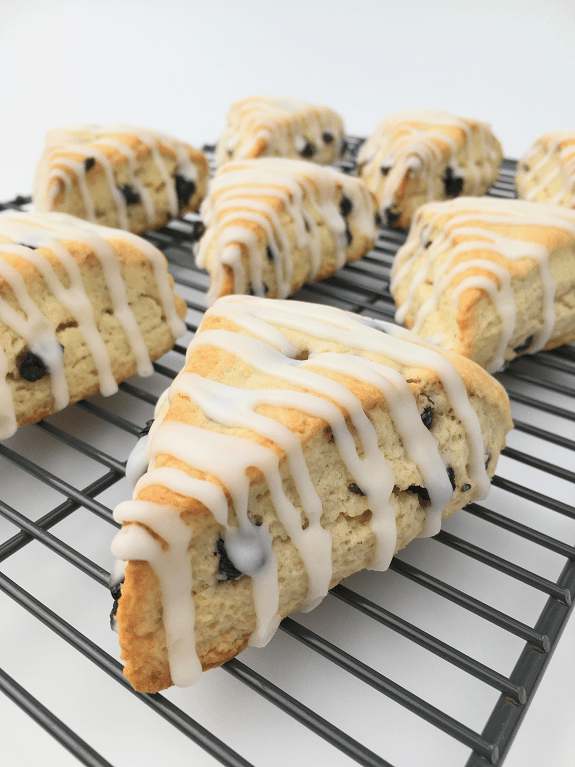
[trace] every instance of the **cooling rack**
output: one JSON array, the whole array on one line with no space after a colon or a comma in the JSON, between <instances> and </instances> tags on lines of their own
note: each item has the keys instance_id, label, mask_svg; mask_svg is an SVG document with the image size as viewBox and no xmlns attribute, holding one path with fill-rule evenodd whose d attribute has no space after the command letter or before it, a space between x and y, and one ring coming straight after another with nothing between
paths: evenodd
<instances>
[{"instance_id":1,"label":"cooling rack","mask_svg":"<svg viewBox=\"0 0 575 767\"><path fill-rule=\"evenodd\" d=\"M116 766L185 762L197 765L332 765L477 767L502 764L570 615L575 587L574 429L575 349L571 346L514 361L499 377L509 391L515 423L487 500L456 513L434 539L415 541L395 558L387 573L361 572L335 588L313 613L291 615L266 649L248 650L223 668L204 674L196 687L150 695L135 694L123 677L116 637L108 627L110 543L116 529L111 509L130 494L124 478L125 461L158 396L183 365L186 346L203 315L208 276L192 264L191 251L199 218L192 214L147 237L166 254L179 293L186 299L188 335L157 364L152 378L127 380L113 398L92 397L21 431L0 445L0 690L0 704L22 713L20 733L31 733L42 745L42 764ZM393 304L388 290L389 268L406 234L383 227L371 254L326 280L300 290L297 299L332 304L354 312L393 320ZM515 162L505 160L490 195L513 198ZM9 751L14 738L0 728L0 752L14 765L26 751L26 735ZM341 169L352 173L361 139L349 138ZM26 210L31 200L19 197L3 206Z\"/></svg>"}]
</instances>

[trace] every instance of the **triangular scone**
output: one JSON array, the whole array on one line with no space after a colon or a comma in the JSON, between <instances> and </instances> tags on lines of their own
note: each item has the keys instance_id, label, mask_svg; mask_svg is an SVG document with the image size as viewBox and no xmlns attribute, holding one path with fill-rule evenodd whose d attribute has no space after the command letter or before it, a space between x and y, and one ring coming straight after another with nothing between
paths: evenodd
<instances>
[{"instance_id":1,"label":"triangular scone","mask_svg":"<svg viewBox=\"0 0 575 767\"><path fill-rule=\"evenodd\" d=\"M86 125L55 128L48 132L44 150L36 169L33 198L36 210L64 212L106 226L124 229L138 234L162 227L171 219L197 209L205 194L209 172L208 161L202 152L162 132L127 125L101 126Z\"/></svg>"},{"instance_id":2,"label":"triangular scone","mask_svg":"<svg viewBox=\"0 0 575 767\"><path fill-rule=\"evenodd\" d=\"M280 158L264 158L226 163L209 183L208 195L200 210L207 228L197 248L196 263L211 273L210 287L207 298L208 303L223 295L248 294L272 298L285 298L294 293L304 284L330 276L348 262L358 260L370 250L376 239L379 219L375 212L374 198L362 181L335 170L307 162Z\"/></svg>"},{"instance_id":3,"label":"triangular scone","mask_svg":"<svg viewBox=\"0 0 575 767\"><path fill-rule=\"evenodd\" d=\"M275 156L309 160L322 164L333 164L340 158L344 133L343 119L335 112L327 107L308 103L299 99L274 97L249 97L233 104L228 114L226 127L222 133L216 149L216 159L219 165L234 159L249 159L267 156Z\"/></svg>"},{"instance_id":4,"label":"triangular scone","mask_svg":"<svg viewBox=\"0 0 575 767\"><path fill-rule=\"evenodd\" d=\"M190 685L203 669L219 666L249 645L265 645L285 615L315 606L336 583L362 568L386 569L394 552L417 536L437 534L442 520L467 503L485 497L511 422L508 399L501 385L470 360L433 348L402 328L330 307L233 295L219 300L206 314L189 350L185 367L159 403L155 422L128 462L128 475L136 483L133 500L120 503L114 517L124 525L113 542L113 554L127 563L116 615L126 675L137 690L153 692L174 684ZM121 577L116 573L113 584L116 596Z\"/></svg>"},{"instance_id":5,"label":"triangular scone","mask_svg":"<svg viewBox=\"0 0 575 767\"><path fill-rule=\"evenodd\" d=\"M65 214L4 211L0 216L0 439L8 438L19 426L38 421L72 403L99 392L109 396L118 390L117 383L135 374L149 375L153 373L152 362L173 347L176 339L185 333L186 302L173 293L173 280L168 272L166 259L159 250L138 235L95 225Z\"/></svg>"},{"instance_id":6,"label":"triangular scone","mask_svg":"<svg viewBox=\"0 0 575 767\"><path fill-rule=\"evenodd\" d=\"M519 162L515 181L518 195L522 199L559 205L569 208L575 208L575 130L546 133L539 137Z\"/></svg>"},{"instance_id":7,"label":"triangular scone","mask_svg":"<svg viewBox=\"0 0 575 767\"><path fill-rule=\"evenodd\" d=\"M395 319L419 334L472 359L491 372L498 371L517 356L555 347L575 340L575 212L561 207L517 200L485 198L465 198L422 206L416 214L408 239L395 257L390 288L398 309Z\"/></svg>"},{"instance_id":8,"label":"triangular scone","mask_svg":"<svg viewBox=\"0 0 575 767\"><path fill-rule=\"evenodd\" d=\"M383 221L389 226L401 228L409 227L415 209L427 201L451 199L461 195L483 195L492 185L497 178L502 155L501 146L487 124L476 120L455 117L443 111L427 110L412 110L388 115L362 147L358 156L358 174L376 196Z\"/></svg>"}]
</instances>

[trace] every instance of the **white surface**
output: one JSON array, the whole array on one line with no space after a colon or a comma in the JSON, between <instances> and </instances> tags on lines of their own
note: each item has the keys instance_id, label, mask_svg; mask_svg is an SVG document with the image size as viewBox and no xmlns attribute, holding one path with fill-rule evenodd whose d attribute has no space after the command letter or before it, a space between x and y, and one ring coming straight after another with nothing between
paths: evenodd
<instances>
[{"instance_id":1,"label":"white surface","mask_svg":"<svg viewBox=\"0 0 575 767\"><path fill-rule=\"evenodd\" d=\"M518 157L542 131L575 127L572 95L575 90L575 17L572 2L492 1L483 3L358 1L293 0L289 3L220 1L198 3L172 0L146 2L5 0L0 5L0 139L0 200L30 192L34 166L48 128L61 124L125 122L162 129L198 145L215 142L231 101L252 94L293 95L332 106L344 116L349 134L367 135L388 112L414 107L433 107L487 120L501 140L507 157ZM50 702L61 672L73 680L66 689L94 687L91 709L69 707L61 716L95 746L106 737L105 757L123 767L131 763L118 721L127 702L80 658L64 670L58 667L60 644L2 596L4 625L14 629L24 649L34 647L29 636L41 635L46 655L20 658L6 665L23 684L34 678L39 699ZM571 767L575 762L575 622L571 620L506 762L506 767ZM0 763L25 767L36 765L72 765L77 763L14 706L0 697ZM226 704L218 696L218 682L226 672L216 672L198 688L172 696L203 723L226 716ZM175 763L176 758L196 756L195 764L213 763L166 728L170 752L163 741L149 744L150 763ZM281 715L282 737L277 746L292 735L301 739L300 764L323 764L338 757L333 748L313 752L317 741ZM100 605L108 609L102 590L94 588L94 602L81 606L73 622L96 635L115 656L115 642L98 627ZM416 752L411 719L382 721L380 727L405 727L405 748L415 764L446 767L458 761ZM249 655L249 664L308 663L308 657L292 657L292 642L280 634L272 649ZM265 742L239 751L260 765L277 764ZM241 709L249 708L255 718L264 711L255 695L243 695L225 675ZM336 723L346 728L346 719L330 700L315 700L313 689L307 692L311 707L325 705ZM237 723L229 744L242 743L242 728L250 728L250 717L234 708ZM95 559L103 566L110 566L102 557L110 530L105 526ZM60 577L66 589L66 573L52 573L46 599ZM280 674L281 683L294 684L294 694L305 694L287 674ZM142 734L156 717L142 713ZM565 501L573 503L573 487L561 488ZM393 578L385 581L393 598ZM506 607L519 615L521 604ZM42 567L42 553L31 567ZM323 612L310 619L321 624Z\"/></svg>"}]
</instances>

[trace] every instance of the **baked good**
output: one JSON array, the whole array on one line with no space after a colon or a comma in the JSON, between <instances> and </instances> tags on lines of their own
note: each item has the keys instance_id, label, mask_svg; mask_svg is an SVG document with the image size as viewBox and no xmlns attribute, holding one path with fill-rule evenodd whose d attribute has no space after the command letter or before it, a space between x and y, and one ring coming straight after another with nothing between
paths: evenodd
<instances>
[{"instance_id":1,"label":"baked good","mask_svg":"<svg viewBox=\"0 0 575 767\"><path fill-rule=\"evenodd\" d=\"M575 130L546 133L537 139L518 164L516 176L516 187L518 195L522 199L559 205L569 208L575 208Z\"/></svg>"},{"instance_id":2,"label":"baked good","mask_svg":"<svg viewBox=\"0 0 575 767\"><path fill-rule=\"evenodd\" d=\"M501 146L487 124L476 120L455 117L446 112L433 110L410 110L390 115L384 119L360 149L357 162L357 172L376 196L382 218L389 227L408 228L415 209L427 201L451 199L460 195L483 195L497 179L499 166L503 156Z\"/></svg>"},{"instance_id":3,"label":"baked good","mask_svg":"<svg viewBox=\"0 0 575 767\"><path fill-rule=\"evenodd\" d=\"M237 159L249 159L267 156L275 156L309 160L323 164L334 164L339 158L343 147L344 127L342 118L335 112L327 107L308 103L299 99L275 97L249 97L232 104L227 117L227 125L221 135L216 148L216 161L220 164Z\"/></svg>"},{"instance_id":4,"label":"baked good","mask_svg":"<svg viewBox=\"0 0 575 767\"><path fill-rule=\"evenodd\" d=\"M167 263L162 253L142 238L127 232L101 227L65 214L51 213L28 213L6 210L0 217L0 440L11 436L17 427L40 420L72 403L99 392L107 396L117 391L117 383L137 373L144 376L153 374L152 362L170 349L186 329L183 319L186 313L185 301L173 294L173 281L167 271Z\"/></svg>"},{"instance_id":5,"label":"baked good","mask_svg":"<svg viewBox=\"0 0 575 767\"><path fill-rule=\"evenodd\" d=\"M86 126L57 127L48 132L43 153L36 168L33 197L36 210L64 212L106 226L124 229L139 234L147 230L161 228L171 219L197 209L205 194L209 170L207 159L202 152L161 132L125 125L106 126Z\"/></svg>"},{"instance_id":6,"label":"baked good","mask_svg":"<svg viewBox=\"0 0 575 767\"><path fill-rule=\"evenodd\" d=\"M313 608L335 584L361 568L386 569L394 552L417 536L437 534L441 520L469 502L485 497L511 422L508 399L502 386L472 361L433 347L403 328L326 306L228 295L209 309L188 351L185 367L159 402L154 423L129 462L129 476L136 481L134 499L120 503L113 514L123 525L112 545L114 556L126 563L124 584L116 570L113 587L118 598L116 617L126 676L137 690L153 692L172 685L190 685L203 670L220 665L250 645L259 647L268 641L282 618L293 611Z\"/></svg>"},{"instance_id":7,"label":"baked good","mask_svg":"<svg viewBox=\"0 0 575 767\"><path fill-rule=\"evenodd\" d=\"M196 263L211 274L208 303L220 296L232 293L284 298L296 292L303 284L329 276L348 262L361 258L374 244L378 228L372 195L361 181L332 169L307 162L281 158L263 158L226 163L220 168L210 184L200 211L207 228L197 247Z\"/></svg>"},{"instance_id":8,"label":"baked good","mask_svg":"<svg viewBox=\"0 0 575 767\"><path fill-rule=\"evenodd\" d=\"M499 370L517 356L555 347L575 340L575 212L564 208L512 199L508 200L486 197L429 203L417 210L407 241L397 253L392 267L390 289L398 308L395 319L421 335L474 360L491 372Z\"/></svg>"}]
</instances>

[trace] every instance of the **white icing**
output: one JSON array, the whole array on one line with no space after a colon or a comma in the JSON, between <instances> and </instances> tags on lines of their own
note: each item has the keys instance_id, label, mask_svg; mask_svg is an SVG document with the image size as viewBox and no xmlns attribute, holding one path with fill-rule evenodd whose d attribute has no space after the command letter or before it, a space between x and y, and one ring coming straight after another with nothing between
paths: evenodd
<instances>
[{"instance_id":1,"label":"white icing","mask_svg":"<svg viewBox=\"0 0 575 767\"><path fill-rule=\"evenodd\" d=\"M335 269L341 268L346 262L346 222L336 203L339 186L352 203L349 217L360 231L373 240L377 235L372 200L365 186L353 178L329 168L321 168L309 163L281 158L265 158L225 164L210 183L208 195L200 209L207 228L195 255L198 266L210 269L211 282L206 301L211 304L221 293L225 273L224 264L234 271L234 293L245 293L251 287L256 295L264 297L266 291L262 279L268 244L273 258L278 298L285 298L292 293L293 251L286 227L293 225L297 247L309 249L310 269L306 281L314 280L323 262L318 221L326 227L335 249ZM247 276L242 260L244 252L248 256L249 272ZM282 218L274 206L279 203L288 215ZM252 224L263 229L265 236L263 242Z\"/></svg>"},{"instance_id":2,"label":"white icing","mask_svg":"<svg viewBox=\"0 0 575 767\"><path fill-rule=\"evenodd\" d=\"M407 240L395 257L391 272L390 290L394 296L402 280L409 279L409 286L405 297L398 306L395 318L397 322L404 322L413 305L420 287L427 279L432 281L432 294L421 304L413 321L412 331L419 332L430 313L437 309L441 296L456 276L476 268L489 272L492 276L470 275L463 279L451 295L457 306L461 295L467 289L477 288L489 293L502 324L501 335L498 346L487 367L489 373L501 370L506 362L505 353L516 329L517 304L511 285L511 276L508 268L485 257L475 257L474 253L490 252L510 263L525 258L535 259L539 266L543 290L543 325L529 349L529 353L534 353L544 347L552 335L555 322L555 283L549 267L549 250L539 243L526 241L522 236L521 227L525 225L558 228L575 235L575 213L560 207L522 201L484 198L459 198L453 201L427 204L419 210ZM431 244L426 249L429 234L438 218L447 215L447 220ZM511 226L503 235L495 229L501 225ZM466 257L459 265L452 266L453 262L462 255ZM419 259L421 264L415 269L415 262ZM517 238L512 234L516 226ZM435 265L443 258L440 267Z\"/></svg>"},{"instance_id":3,"label":"white icing","mask_svg":"<svg viewBox=\"0 0 575 767\"><path fill-rule=\"evenodd\" d=\"M358 156L358 165L361 169L360 175L377 197L382 215L396 202L396 196L405 179L406 174L420 176L425 186L428 200L436 199L438 195L434 187L437 167L447 161L454 178L463 178L465 194L471 195L482 194L496 178L501 157L500 148L488 125L479 121L468 121L443 111L422 109L404 111L390 115L383 120L362 147ZM457 167L455 157L462 145L448 133L449 128L462 129L464 136L463 145L467 152L467 165L465 169ZM478 135L481 152L475 157L473 146L473 133ZM442 146L446 144L448 148L447 156ZM386 168L386 174L382 174L381 167Z\"/></svg>"},{"instance_id":4,"label":"white icing","mask_svg":"<svg viewBox=\"0 0 575 767\"><path fill-rule=\"evenodd\" d=\"M300 157L307 152L307 145L312 144L313 153L308 159L322 163L332 163L337 159L344 134L343 121L339 115L326 107L318 106L294 98L254 97L233 104L228 115L228 123L221 136L216 149L216 160L220 165L231 160L252 158L258 156ZM326 143L324 139L324 132L332 135L332 142Z\"/></svg>"},{"instance_id":5,"label":"white icing","mask_svg":"<svg viewBox=\"0 0 575 767\"><path fill-rule=\"evenodd\" d=\"M250 336L222 330L201 330L189 346L188 356L203 345L227 351L253 369L287 384L274 389L238 389L184 370L173 381L167 399L187 398L221 428L245 429L273 443L284 455L299 501L299 508L286 496L281 482L279 454L251 439L165 419L151 431L143 451L151 469L137 481L133 501L120 505L116 519L142 523L167 541L167 551L149 543L141 525L126 525L114 544L114 553L122 559L148 560L171 595L182 607L187 624L164 612L171 674L175 685L197 676L198 658L193 646L194 626L189 557L183 556L184 544L170 535L180 534L188 547L191 535L177 526L166 531L165 516L180 518L180 509L138 499L139 492L156 483L179 495L200 500L224 529L225 548L234 566L251 577L257 626L249 644L260 645L270 639L278 623L279 590L276 561L267 527L255 527L248 517L249 466L261 470L277 515L300 556L308 577L308 590L303 609L311 609L325 596L333 576L330 533L321 525L322 505L309 473L299 437L283 424L256 411L263 405L287 407L323 419L330 426L338 452L353 480L365 495L372 517L370 524L376 546L371 569L386 569L396 546L395 510L390 500L395 485L394 474L378 444L377 433L361 402L347 387L318 371L333 371L365 383L381 391L407 454L418 467L430 496L424 535L434 535L440 528L441 514L453 494L435 436L424 426L407 381L398 371L368 357L382 354L398 364L435 370L446 392L455 415L464 426L470 453L470 474L481 499L490 486L484 465L484 444L478 420L456 369L435 349L413 343L414 335L396 326L325 306L233 296L218 300L207 315L229 318ZM237 521L230 525L226 496L219 484L193 478L177 468L154 467L159 454L166 454L218 480L230 496ZM347 354L312 350L307 360L298 359L301 351L280 328L306 333L312 347L335 341L356 351ZM174 649L182 645L190 650L190 659ZM158 409L160 418L166 409L166 395ZM172 542L178 551L169 555Z\"/></svg>"},{"instance_id":6,"label":"white icing","mask_svg":"<svg viewBox=\"0 0 575 767\"><path fill-rule=\"evenodd\" d=\"M33 301L19 272L1 256L12 254L30 263L39 271L53 295L72 315L94 360L102 394L109 396L118 390L104 341L95 323L93 309L83 284L81 272L74 258L62 243L66 241L81 242L91 247L99 261L116 317L125 330L128 341L137 360L139 375L150 375L154 369L134 314L129 305L126 288L121 272L121 262L107 240L120 239L135 245L152 264L163 308L174 337L179 337L186 332L185 324L178 317L163 254L143 239L129 233L97 226L65 214L6 211L0 214L0 237L11 241L0 245L0 273L14 293L21 311L15 310L6 300L0 299L0 319L24 338L29 349L42 360L50 374L56 410L64 408L70 400L64 372L63 353L52 324ZM15 431L15 416L11 390L6 381L7 370L1 371L0 404L4 424L0 430L0 438L7 438ZM37 248L48 248L62 266L70 282L67 288L61 282L49 260ZM7 368L4 353L2 367Z\"/></svg>"},{"instance_id":7,"label":"white icing","mask_svg":"<svg viewBox=\"0 0 575 767\"><path fill-rule=\"evenodd\" d=\"M85 207L87 220L97 223L95 204L86 179L85 160L94 159L103 167L109 190L117 211L119 228L126 230L130 229L127 200L117 185L112 164L102 148L108 146L122 153L128 160L128 185L140 196L150 228L154 225L157 213L152 197L138 177L138 164L135 151L129 146L128 139L134 137L147 146L163 182L170 215L175 218L180 213L174 175L178 174L189 180L196 182L199 175L198 169L191 159L185 144L162 132L127 125L97 126L84 126L80 125L52 129L47 135L44 153L36 168L34 187L34 201L36 209L42 211L54 210L55 200L60 193L63 183L65 190L65 202L59 209L66 210L72 179L76 178ZM164 144L176 153L176 170L171 174L159 149L160 142ZM83 155L83 160L73 160L64 155L72 153Z\"/></svg>"}]
</instances>

